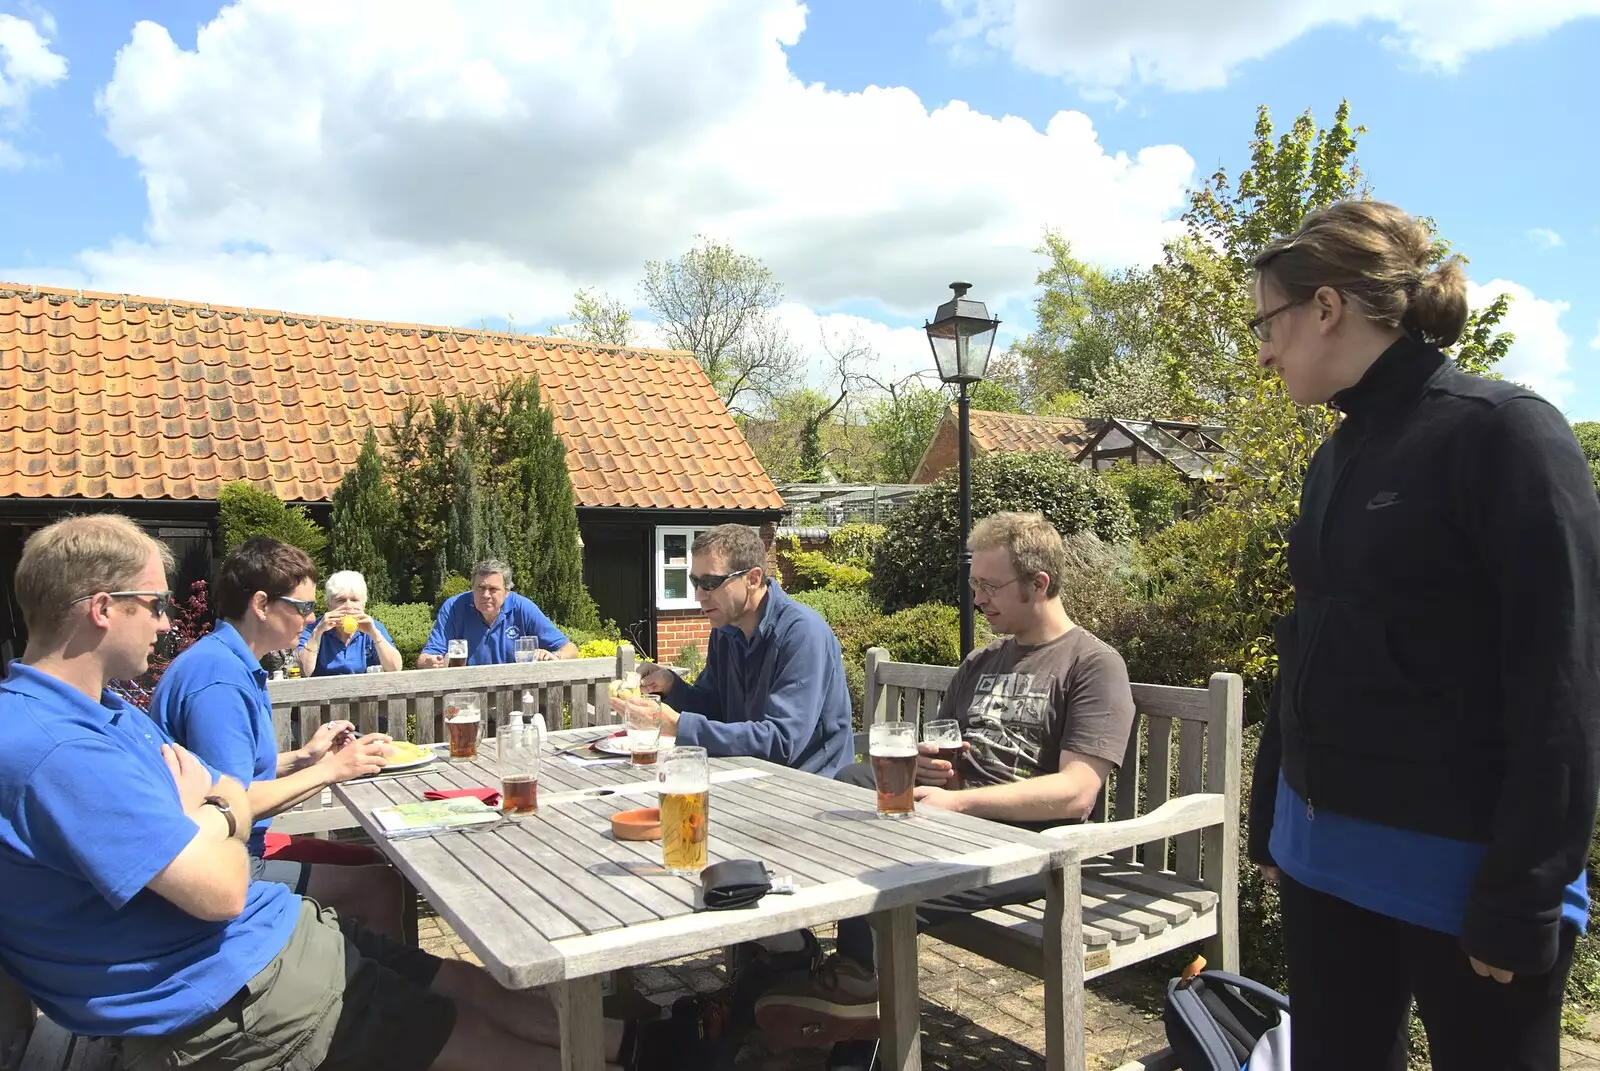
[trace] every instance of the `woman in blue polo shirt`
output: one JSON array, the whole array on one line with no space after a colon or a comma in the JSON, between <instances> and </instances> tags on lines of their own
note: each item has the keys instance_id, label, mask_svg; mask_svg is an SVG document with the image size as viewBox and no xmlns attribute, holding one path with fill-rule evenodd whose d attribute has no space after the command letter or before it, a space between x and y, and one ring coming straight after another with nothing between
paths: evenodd
<instances>
[{"instance_id":1,"label":"woman in blue polo shirt","mask_svg":"<svg viewBox=\"0 0 1600 1071\"><path fill-rule=\"evenodd\" d=\"M303 676L311 676L365 673L370 666L381 666L385 672L398 672L402 667L402 657L384 626L365 613L368 591L363 574L355 571L340 571L329 576L325 586L326 614L301 632L297 654ZM347 633L343 627L353 623L354 629Z\"/></svg>"}]
</instances>

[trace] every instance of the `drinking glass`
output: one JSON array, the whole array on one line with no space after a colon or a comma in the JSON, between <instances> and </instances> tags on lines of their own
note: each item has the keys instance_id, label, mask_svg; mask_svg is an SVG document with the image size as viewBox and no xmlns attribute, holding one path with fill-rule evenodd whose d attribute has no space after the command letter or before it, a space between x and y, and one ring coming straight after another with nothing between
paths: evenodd
<instances>
[{"instance_id":1,"label":"drinking glass","mask_svg":"<svg viewBox=\"0 0 1600 1071\"><path fill-rule=\"evenodd\" d=\"M537 639L533 637L519 637L515 642L514 657L516 662L521 663L535 661L537 648Z\"/></svg>"},{"instance_id":2,"label":"drinking glass","mask_svg":"<svg viewBox=\"0 0 1600 1071\"><path fill-rule=\"evenodd\" d=\"M463 639L453 639L448 641L446 667L451 668L465 667L468 663L469 656L467 640Z\"/></svg>"},{"instance_id":3,"label":"drinking glass","mask_svg":"<svg viewBox=\"0 0 1600 1071\"><path fill-rule=\"evenodd\" d=\"M481 701L478 693L449 693L444 696L445 722L449 738L450 756L455 759L470 759L476 757L481 720Z\"/></svg>"},{"instance_id":4,"label":"drinking glass","mask_svg":"<svg viewBox=\"0 0 1600 1071\"><path fill-rule=\"evenodd\" d=\"M952 790L959 790L965 787L959 765L959 759L966 748L959 721L952 719L926 721L923 726L922 742L938 748L937 758L952 764L952 774L943 787Z\"/></svg>"},{"instance_id":5,"label":"drinking glass","mask_svg":"<svg viewBox=\"0 0 1600 1071\"><path fill-rule=\"evenodd\" d=\"M624 715L626 732L632 764L644 766L654 765L657 760L661 728L661 704L658 696L651 695L640 695L626 701Z\"/></svg>"},{"instance_id":6,"label":"drinking glass","mask_svg":"<svg viewBox=\"0 0 1600 1071\"><path fill-rule=\"evenodd\" d=\"M917 750L916 723L902 721L873 724L869 731L869 757L873 768L877 794L877 816L884 819L904 819L912 816L914 809L914 790Z\"/></svg>"},{"instance_id":7,"label":"drinking glass","mask_svg":"<svg viewBox=\"0 0 1600 1071\"><path fill-rule=\"evenodd\" d=\"M699 747L675 747L661 754L657 764L664 867L672 873L682 875L696 875L706 866L709 811L709 773L707 751Z\"/></svg>"}]
</instances>

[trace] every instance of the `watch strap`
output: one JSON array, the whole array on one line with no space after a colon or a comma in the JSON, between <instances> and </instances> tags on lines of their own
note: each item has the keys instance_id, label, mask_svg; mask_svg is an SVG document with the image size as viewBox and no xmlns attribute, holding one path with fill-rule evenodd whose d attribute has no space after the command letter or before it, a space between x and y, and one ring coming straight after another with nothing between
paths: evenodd
<instances>
[{"instance_id":1,"label":"watch strap","mask_svg":"<svg viewBox=\"0 0 1600 1071\"><path fill-rule=\"evenodd\" d=\"M225 799L218 795L211 795L204 798L203 803L212 806L225 817L228 827L228 833L230 838L236 837L238 830L237 820L231 807Z\"/></svg>"}]
</instances>

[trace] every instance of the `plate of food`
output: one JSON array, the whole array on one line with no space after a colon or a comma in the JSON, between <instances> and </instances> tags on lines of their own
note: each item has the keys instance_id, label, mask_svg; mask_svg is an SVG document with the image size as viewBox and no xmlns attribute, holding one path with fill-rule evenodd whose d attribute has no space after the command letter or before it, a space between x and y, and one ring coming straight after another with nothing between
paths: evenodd
<instances>
[{"instance_id":1,"label":"plate of food","mask_svg":"<svg viewBox=\"0 0 1600 1071\"><path fill-rule=\"evenodd\" d=\"M399 740L391 742L388 746L390 758L384 769L388 771L400 770L423 765L432 761L439 756L430 747Z\"/></svg>"},{"instance_id":2,"label":"plate of food","mask_svg":"<svg viewBox=\"0 0 1600 1071\"><path fill-rule=\"evenodd\" d=\"M609 736L596 741L591 745L595 751L605 754L624 757L631 757L632 753L625 731L619 731ZM668 749L674 746L675 738L666 736L661 736L657 746L658 751Z\"/></svg>"}]
</instances>

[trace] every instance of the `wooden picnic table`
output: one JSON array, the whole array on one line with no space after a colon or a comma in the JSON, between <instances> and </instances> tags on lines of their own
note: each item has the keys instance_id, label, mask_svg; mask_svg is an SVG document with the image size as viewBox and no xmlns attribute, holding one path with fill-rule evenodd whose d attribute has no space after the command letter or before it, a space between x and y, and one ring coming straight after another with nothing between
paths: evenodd
<instances>
[{"instance_id":1,"label":"wooden picnic table","mask_svg":"<svg viewBox=\"0 0 1600 1071\"><path fill-rule=\"evenodd\" d=\"M699 884L663 870L660 842L619 842L610 835L610 816L616 811L656 805L655 771L629 764L579 767L551 752L610 734L610 727L551 733L540 767L539 813L465 831L408 839L385 839L371 817L375 808L422 799L425 790L499 785L492 740L482 744L476 760L443 759L417 770L339 786L335 791L383 851L447 920L500 984L515 989L548 986L559 1016L564 1068L595 1071L602 1066L601 977L606 972L682 957L859 915L871 916L878 942L882 1066L889 1071L921 1068L915 905L920 901L1022 877L1046 875L1049 900L1061 905L1078 878L1069 847L1025 831L949 812L921 809L909 821L878 820L873 792L753 759L713 759L711 765L708 859L756 858L797 885L794 895L769 894L756 907L726 911L697 911ZM1064 993L1059 969L1047 975L1047 1058L1059 1067L1069 1026L1081 1023L1081 991ZM1082 955L1077 934L1054 933L1046 943L1047 960Z\"/></svg>"}]
</instances>

